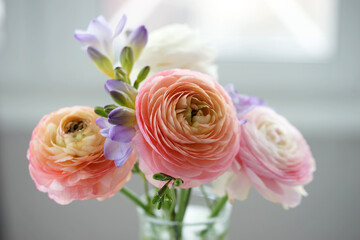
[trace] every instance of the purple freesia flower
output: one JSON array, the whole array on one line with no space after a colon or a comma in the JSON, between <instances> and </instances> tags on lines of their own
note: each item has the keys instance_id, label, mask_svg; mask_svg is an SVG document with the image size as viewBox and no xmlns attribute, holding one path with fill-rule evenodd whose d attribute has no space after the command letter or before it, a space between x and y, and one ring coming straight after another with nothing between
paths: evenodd
<instances>
[{"instance_id":1,"label":"purple freesia flower","mask_svg":"<svg viewBox=\"0 0 360 240\"><path fill-rule=\"evenodd\" d=\"M254 108L257 106L265 105L265 101L254 96L243 95L238 93L238 91L234 88L233 84L229 84L225 86L225 89L231 98L234 106L237 113L237 116L239 120L239 123L242 124L246 123L249 120L247 119L240 120L243 116L249 112Z\"/></svg>"},{"instance_id":2,"label":"purple freesia flower","mask_svg":"<svg viewBox=\"0 0 360 240\"><path fill-rule=\"evenodd\" d=\"M123 165L129 157L133 150L132 140L136 132L134 125L136 121L135 103L137 92L132 86L122 81L114 79L110 79L105 83L104 88L120 106L112 110L108 115L108 119L101 117L96 120L97 125L101 128L100 132L102 136L106 137L104 148L104 155L107 159L115 161L115 165L119 167Z\"/></svg>"},{"instance_id":3,"label":"purple freesia flower","mask_svg":"<svg viewBox=\"0 0 360 240\"><path fill-rule=\"evenodd\" d=\"M113 68L114 59L113 52L113 42L116 37L123 31L126 21L126 17L124 14L114 31L111 28L103 16L100 16L94 19L90 22L86 31L82 30L76 30L74 35L76 39L84 45L84 49L87 51L89 56L95 64L101 71L107 75L112 78L114 77Z\"/></svg>"},{"instance_id":4,"label":"purple freesia flower","mask_svg":"<svg viewBox=\"0 0 360 240\"><path fill-rule=\"evenodd\" d=\"M110 160L114 160L116 166L119 167L123 165L126 162L133 150L133 145L131 141L135 135L136 132L134 126L122 125L118 125L110 123L108 119L100 117L96 121L97 125L101 128L100 134L106 138L104 146L104 156Z\"/></svg>"}]
</instances>

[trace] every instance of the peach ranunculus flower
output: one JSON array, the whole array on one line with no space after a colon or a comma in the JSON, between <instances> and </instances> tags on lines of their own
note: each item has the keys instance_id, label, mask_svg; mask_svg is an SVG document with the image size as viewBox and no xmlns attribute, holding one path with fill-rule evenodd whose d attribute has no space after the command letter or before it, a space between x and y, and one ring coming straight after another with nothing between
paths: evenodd
<instances>
[{"instance_id":1,"label":"peach ranunculus flower","mask_svg":"<svg viewBox=\"0 0 360 240\"><path fill-rule=\"evenodd\" d=\"M136 161L136 157L135 150L122 167L116 167L113 161L106 159L103 152L105 138L100 135L100 129L95 122L97 116L91 107L75 106L61 109L43 117L36 127L33 132L28 151L27 156L29 160L29 168L30 174L38 189L43 192L47 192L50 198L60 204L67 204L74 200L83 200L96 198L99 200L103 200L115 194L131 178L131 170Z\"/></svg>"},{"instance_id":2,"label":"peach ranunculus flower","mask_svg":"<svg viewBox=\"0 0 360 240\"><path fill-rule=\"evenodd\" d=\"M248 119L247 123L241 126L241 133L240 150L236 157L235 165L233 171L228 172L214 182L214 190L221 195L224 190L228 192L230 200L236 199L245 200L252 184L262 196L271 201L282 204L284 208L295 207L300 204L302 196L306 196L307 194L303 186L311 182L315 168L315 163L309 147L300 132L283 117L279 115L272 109L264 106L257 106L249 113L242 117Z\"/></svg>"},{"instance_id":3,"label":"peach ranunculus flower","mask_svg":"<svg viewBox=\"0 0 360 240\"><path fill-rule=\"evenodd\" d=\"M162 72L150 77L140 89L136 101L136 113L139 132L135 137L135 144L139 157L140 168L145 174L150 182L159 187L164 183L152 180L152 175L160 172L176 178L181 178L184 182L181 188L187 188L194 187L213 180L229 169L239 149L240 130L235 110L230 98L222 87L210 76L190 70L175 69Z\"/></svg>"}]
</instances>

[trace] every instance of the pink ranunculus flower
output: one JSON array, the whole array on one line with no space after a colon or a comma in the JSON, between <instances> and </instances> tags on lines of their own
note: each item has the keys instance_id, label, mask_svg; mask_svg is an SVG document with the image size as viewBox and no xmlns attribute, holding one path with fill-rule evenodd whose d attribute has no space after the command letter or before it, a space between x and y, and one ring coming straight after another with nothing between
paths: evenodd
<instances>
[{"instance_id":1,"label":"pink ranunculus flower","mask_svg":"<svg viewBox=\"0 0 360 240\"><path fill-rule=\"evenodd\" d=\"M150 182L159 187L164 183L152 180L152 175L160 172L176 178L180 178L185 182L180 188L187 188L194 187L213 180L229 169L239 149L240 130L235 110L230 98L222 87L210 76L194 71L178 69L174 69L158 73L148 79L139 91L136 101L136 112L139 131L135 138L135 145L138 151L140 167Z\"/></svg>"},{"instance_id":2,"label":"pink ranunculus flower","mask_svg":"<svg viewBox=\"0 0 360 240\"><path fill-rule=\"evenodd\" d=\"M235 165L233 171L225 174L215 181L214 185L216 192L227 191L231 200L235 199L244 200L247 196L249 190L252 184L262 196L271 201L282 204L285 208L292 207L296 207L300 202L302 196L306 196L307 194L303 186L311 182L315 168L315 163L309 147L305 140L299 131L284 118L268 107L263 106L259 106L243 117L249 119L247 123L241 126L241 145L240 150L236 157Z\"/></svg>"},{"instance_id":3,"label":"pink ranunculus flower","mask_svg":"<svg viewBox=\"0 0 360 240\"><path fill-rule=\"evenodd\" d=\"M59 204L67 204L74 200L83 200L96 198L99 200L103 200L115 194L131 178L131 170L136 161L136 155L134 151L122 167L117 168L112 160L105 159L103 151L105 138L100 135L100 129L95 122L97 116L91 107L75 106L61 109L43 117L36 127L33 132L28 151L27 156L29 160L29 168L30 174L35 183L38 190L48 193L49 197Z\"/></svg>"}]
</instances>

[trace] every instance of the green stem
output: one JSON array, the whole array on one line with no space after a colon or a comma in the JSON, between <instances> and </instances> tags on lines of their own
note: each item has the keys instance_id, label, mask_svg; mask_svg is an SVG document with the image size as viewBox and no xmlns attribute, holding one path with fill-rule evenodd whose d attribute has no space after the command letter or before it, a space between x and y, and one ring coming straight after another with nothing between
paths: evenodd
<instances>
[{"instance_id":1,"label":"green stem","mask_svg":"<svg viewBox=\"0 0 360 240\"><path fill-rule=\"evenodd\" d=\"M147 201L148 206L152 205L151 204L151 198L149 194L149 192L148 183L144 173L140 172L139 174L140 174L144 182L144 190Z\"/></svg>"},{"instance_id":2,"label":"green stem","mask_svg":"<svg viewBox=\"0 0 360 240\"><path fill-rule=\"evenodd\" d=\"M168 208L169 214L169 220L174 221L175 221L176 214L175 209L177 201L177 196L176 191L177 191L173 185L172 188L170 190L170 194L173 201L169 209ZM171 239L178 239L179 237L178 230L179 230L177 226L175 225L173 225L172 229L174 230L170 231L171 237Z\"/></svg>"},{"instance_id":3,"label":"green stem","mask_svg":"<svg viewBox=\"0 0 360 240\"><path fill-rule=\"evenodd\" d=\"M205 190L203 185L201 185L200 188L201 191L204 196L206 204L209 208L211 211L212 209L212 205L208 196Z\"/></svg>"},{"instance_id":4,"label":"green stem","mask_svg":"<svg viewBox=\"0 0 360 240\"><path fill-rule=\"evenodd\" d=\"M138 206L142 208L146 213L152 216L156 216L151 212L149 211L147 206L142 202L136 194L129 189L125 187L123 187L120 191L122 194L132 201Z\"/></svg>"},{"instance_id":5,"label":"green stem","mask_svg":"<svg viewBox=\"0 0 360 240\"><path fill-rule=\"evenodd\" d=\"M191 193L191 188L187 189L180 189L178 205L178 210L176 214L175 219L178 223L178 226L176 227L174 226L175 235L175 239L178 240L182 239L182 224L185 214L189 201Z\"/></svg>"},{"instance_id":6,"label":"green stem","mask_svg":"<svg viewBox=\"0 0 360 240\"><path fill-rule=\"evenodd\" d=\"M228 195L225 195L225 196L218 200L214 206L210 215L209 218L213 218L217 216L219 216L218 215L226 204L226 203L228 200ZM205 236L212 227L213 225L213 223L211 223L207 228L200 233L201 237L205 237Z\"/></svg>"},{"instance_id":7,"label":"green stem","mask_svg":"<svg viewBox=\"0 0 360 240\"><path fill-rule=\"evenodd\" d=\"M213 208L212 212L211 213L209 218L212 218L218 216L218 215L221 211L222 209L225 205L228 199L228 197L226 194L225 196L218 200Z\"/></svg>"},{"instance_id":8,"label":"green stem","mask_svg":"<svg viewBox=\"0 0 360 240\"><path fill-rule=\"evenodd\" d=\"M170 190L170 195L172 199L172 203L169 209L168 208L169 214L169 219L172 221L176 220L175 219L175 214L176 198L176 190L173 185L173 187Z\"/></svg>"},{"instance_id":9,"label":"green stem","mask_svg":"<svg viewBox=\"0 0 360 240\"><path fill-rule=\"evenodd\" d=\"M176 219L175 220L179 222L182 222L186 211L187 205L188 205L191 192L191 188L187 189L180 189L179 200L179 206L178 211L176 215Z\"/></svg>"}]
</instances>

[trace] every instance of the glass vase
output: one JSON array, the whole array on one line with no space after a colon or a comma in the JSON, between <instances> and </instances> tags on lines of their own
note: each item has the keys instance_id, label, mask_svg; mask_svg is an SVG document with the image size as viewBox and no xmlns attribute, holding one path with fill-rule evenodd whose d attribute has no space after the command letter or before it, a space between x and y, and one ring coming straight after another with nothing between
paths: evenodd
<instances>
[{"instance_id":1,"label":"glass vase","mask_svg":"<svg viewBox=\"0 0 360 240\"><path fill-rule=\"evenodd\" d=\"M228 239L230 220L232 205L227 202L218 215L213 218L209 218L211 213L210 206L214 204L214 202L218 200L218 197L212 194L206 194L206 200L204 194L199 189L195 188L192 192L189 204L188 205L183 222L168 221L160 210L154 210L156 217L148 216L141 208L137 208L139 227L139 239L144 240L224 240Z\"/></svg>"}]
</instances>

